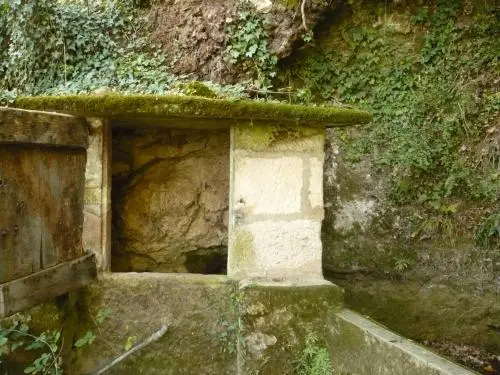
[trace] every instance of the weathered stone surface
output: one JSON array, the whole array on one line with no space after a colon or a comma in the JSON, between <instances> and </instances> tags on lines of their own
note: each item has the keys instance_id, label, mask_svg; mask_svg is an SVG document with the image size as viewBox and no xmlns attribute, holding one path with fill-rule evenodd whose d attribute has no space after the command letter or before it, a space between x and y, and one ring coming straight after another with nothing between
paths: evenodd
<instances>
[{"instance_id":1,"label":"weathered stone surface","mask_svg":"<svg viewBox=\"0 0 500 375\"><path fill-rule=\"evenodd\" d=\"M115 174L113 180L114 239L113 248L113 269L120 271L147 271L180 272L191 271L186 264L187 258L193 258L200 250L213 257L217 255L224 264L227 242L227 214L229 190L229 132L190 131L174 130L150 131L116 130L113 137L113 157ZM197 267L198 271L210 272Z\"/></svg>"},{"instance_id":2,"label":"weathered stone surface","mask_svg":"<svg viewBox=\"0 0 500 375\"><path fill-rule=\"evenodd\" d=\"M349 310L342 310L333 316L328 327L330 332L330 353L334 367L339 373L381 375L394 375L398 374L413 375L472 375L476 373L457 365L402 337L397 335L381 326Z\"/></svg>"},{"instance_id":3,"label":"weathered stone surface","mask_svg":"<svg viewBox=\"0 0 500 375\"><path fill-rule=\"evenodd\" d=\"M309 163L308 194L309 205L311 209L319 209L323 210L323 158L317 158L313 157L308 160Z\"/></svg>"},{"instance_id":4,"label":"weathered stone surface","mask_svg":"<svg viewBox=\"0 0 500 375\"><path fill-rule=\"evenodd\" d=\"M496 249L477 249L471 237L475 230L467 226L467 219L451 215L441 215L435 211L421 217L422 210L416 206L394 207L389 201L385 187L390 176L385 173L376 172L370 159L366 158L355 164L347 160L339 138L343 133L328 129L327 133L324 188L325 194L325 218L322 229L323 249L323 264L326 277L346 289L346 306L370 316L391 328L413 339L452 342L474 346L495 353L500 352L500 336L491 326L497 325L500 320L497 300L500 289L500 252ZM447 237L432 231L432 227L440 229L452 227L453 235ZM357 137L354 130L351 137Z\"/></svg>"},{"instance_id":5,"label":"weathered stone surface","mask_svg":"<svg viewBox=\"0 0 500 375\"><path fill-rule=\"evenodd\" d=\"M229 274L237 278L242 278L291 279L322 279L321 261L322 257L322 248L320 235L321 227L321 221L305 220L295 220L291 221L281 220L267 220L241 225L232 236L230 245L233 250L229 257Z\"/></svg>"},{"instance_id":6,"label":"weathered stone surface","mask_svg":"<svg viewBox=\"0 0 500 375\"><path fill-rule=\"evenodd\" d=\"M487 350L492 353L500 353L500 336L494 328L500 321L500 300L497 294L490 291L477 289L475 284L468 285L464 284L460 288L450 286L445 280L425 282L406 280L393 281L367 277L363 279L351 280L337 280L338 284L346 289L346 306L375 319L401 334L419 341L467 343Z\"/></svg>"},{"instance_id":7,"label":"weathered stone surface","mask_svg":"<svg viewBox=\"0 0 500 375\"><path fill-rule=\"evenodd\" d=\"M234 181L234 189L233 191L235 202L240 203L244 209L245 215L274 215L300 213L301 209L302 198L301 193L303 185L303 171L304 167L302 158L296 157L267 158L263 157L243 157L235 159L234 167L237 172L237 177Z\"/></svg>"},{"instance_id":8,"label":"weathered stone surface","mask_svg":"<svg viewBox=\"0 0 500 375\"><path fill-rule=\"evenodd\" d=\"M315 129L299 126L281 129L262 125L232 127L231 148L231 192L230 233L228 263L228 275L238 278L292 279L322 279L321 260L322 249L320 235L323 212L322 196L323 156L324 129Z\"/></svg>"},{"instance_id":9,"label":"weathered stone surface","mask_svg":"<svg viewBox=\"0 0 500 375\"><path fill-rule=\"evenodd\" d=\"M314 154L322 154L325 137L325 129L322 127L295 126L289 127L272 125L252 124L248 126L238 126L234 128L233 148L236 150L242 150L256 152L279 152L286 154L297 152L300 153L308 152Z\"/></svg>"},{"instance_id":10,"label":"weathered stone surface","mask_svg":"<svg viewBox=\"0 0 500 375\"><path fill-rule=\"evenodd\" d=\"M323 342L328 341L328 329L329 318L342 307L342 290L333 284L326 282L321 283L315 282L315 284L271 283L241 283L239 291L239 299L242 303L241 332L243 339L239 349L238 374L244 375L258 373L264 375L293 374L295 363L299 358L303 349L306 337L310 334L314 334Z\"/></svg>"},{"instance_id":11,"label":"weathered stone surface","mask_svg":"<svg viewBox=\"0 0 500 375\"><path fill-rule=\"evenodd\" d=\"M108 123L106 119L98 118L87 118L90 132L89 137L90 144L87 153L87 158L85 176L84 213L84 217L82 238L84 249L91 251L95 253L98 268L102 270L109 270L111 261L111 230L110 226L111 212L110 193L111 189L110 166L110 161L111 131Z\"/></svg>"},{"instance_id":12,"label":"weathered stone surface","mask_svg":"<svg viewBox=\"0 0 500 375\"><path fill-rule=\"evenodd\" d=\"M140 343L164 325L168 324L168 329L163 338L148 346L105 373L122 375L155 374L191 375L198 374L217 375L221 374L234 375L236 371L236 356L231 350L235 349L236 330L229 328L236 321L235 310L231 308L236 285L223 276L183 274L131 273L119 274L115 273L103 276L99 282L92 285L86 289L79 329L83 333L89 328L98 336L90 346L75 350L73 363L66 371L71 374L87 374L96 370L124 352L124 347L127 342ZM109 309L109 317L96 328L93 322L99 311Z\"/></svg>"},{"instance_id":13,"label":"weathered stone surface","mask_svg":"<svg viewBox=\"0 0 500 375\"><path fill-rule=\"evenodd\" d=\"M237 0L228 1L208 0L166 0L155 3L150 12L149 19L153 31L152 35L153 39L161 43L170 60L171 69L176 73L185 73L196 74L197 77L218 82L227 82L233 80L238 74L238 70L232 69L225 60L224 50L230 36L226 35L226 26L235 21L237 12L242 10ZM268 20L268 26L270 38L269 45L271 52L281 58L290 54L293 44L304 31L303 26L304 22L308 29L312 31L321 14L336 7L338 1L305 1L305 21L302 20L300 8L301 1L289 0L251 0L256 12L260 12L264 18Z\"/></svg>"}]
</instances>

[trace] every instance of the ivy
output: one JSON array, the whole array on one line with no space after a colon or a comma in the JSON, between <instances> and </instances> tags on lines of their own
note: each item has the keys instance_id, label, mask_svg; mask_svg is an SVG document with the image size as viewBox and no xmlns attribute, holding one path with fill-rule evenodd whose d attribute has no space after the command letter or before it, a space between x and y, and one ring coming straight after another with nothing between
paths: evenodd
<instances>
[{"instance_id":1,"label":"ivy","mask_svg":"<svg viewBox=\"0 0 500 375\"><path fill-rule=\"evenodd\" d=\"M276 71L277 57L270 52L268 44L268 34L266 28L266 19L260 14L248 9L244 8L238 12L238 13L235 21L229 23L226 30L228 37L228 44L225 52L228 59L231 64L235 64L254 77L253 86L259 90L264 90L272 87L272 80L276 75Z\"/></svg>"},{"instance_id":2,"label":"ivy","mask_svg":"<svg viewBox=\"0 0 500 375\"><path fill-rule=\"evenodd\" d=\"M371 155L377 167L388 170L392 178L390 189L393 201L398 204L414 203L428 208L448 206L455 199L472 199L487 205L498 201L500 186L500 160L498 118L500 114L500 98L495 80L500 69L499 59L500 43L498 14L490 7L469 16L469 22L458 24L458 16L463 17L461 2L456 0L438 0L435 6L419 8L412 17L412 35L406 35L392 29L390 22L377 25L346 21L341 27L336 41L327 38L317 41L317 47L309 49L287 67L285 78L292 80L312 93L315 101L339 101L368 109L374 116L373 122L364 134L346 147L347 157L353 162L365 155Z\"/></svg>"},{"instance_id":3,"label":"ivy","mask_svg":"<svg viewBox=\"0 0 500 375\"><path fill-rule=\"evenodd\" d=\"M55 0L0 0L0 99L9 102L18 94L30 95L91 92L104 87L124 92L163 93L176 82L176 78L168 72L165 66L165 58L158 45L150 45L145 35L147 30L146 22L133 7L117 0L98 2L62 2Z\"/></svg>"}]
</instances>

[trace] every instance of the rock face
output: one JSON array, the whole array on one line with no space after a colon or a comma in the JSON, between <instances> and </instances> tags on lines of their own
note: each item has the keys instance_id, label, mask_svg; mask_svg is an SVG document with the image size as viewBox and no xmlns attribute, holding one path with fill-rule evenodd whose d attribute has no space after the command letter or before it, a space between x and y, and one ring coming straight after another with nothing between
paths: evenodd
<instances>
[{"instance_id":1,"label":"rock face","mask_svg":"<svg viewBox=\"0 0 500 375\"><path fill-rule=\"evenodd\" d=\"M229 187L229 131L179 130L118 130L113 133L113 221L112 268L116 271L147 271L213 273L223 272L226 263L227 243L227 218Z\"/></svg>"},{"instance_id":2,"label":"rock face","mask_svg":"<svg viewBox=\"0 0 500 375\"><path fill-rule=\"evenodd\" d=\"M175 74L195 74L199 79L210 80L218 82L232 82L239 74L238 69L234 69L224 60L224 52L228 38L226 34L226 25L234 20L236 15L241 9L241 1L237 0L224 1L214 0L164 0L154 4L151 8L149 15L149 22L153 31L151 36L154 41L161 43L165 52L170 58L170 67ZM252 0L245 6L252 5L268 22L268 28L270 52L280 58L288 56L291 52L293 43L305 32L301 9L302 2L298 0ZM314 0L307 0L304 5L305 26L311 31L323 13L334 8L338 1Z\"/></svg>"}]
</instances>

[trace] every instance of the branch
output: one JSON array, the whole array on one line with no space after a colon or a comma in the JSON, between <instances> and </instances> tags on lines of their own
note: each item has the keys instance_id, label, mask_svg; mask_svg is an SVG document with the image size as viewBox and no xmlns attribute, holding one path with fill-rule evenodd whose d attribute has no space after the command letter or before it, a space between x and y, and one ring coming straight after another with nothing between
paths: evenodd
<instances>
[{"instance_id":1,"label":"branch","mask_svg":"<svg viewBox=\"0 0 500 375\"><path fill-rule=\"evenodd\" d=\"M306 32L309 31L307 26L307 22L305 13L305 9L306 1L308 0L302 0L301 7L302 23L303 27Z\"/></svg>"},{"instance_id":2,"label":"branch","mask_svg":"<svg viewBox=\"0 0 500 375\"><path fill-rule=\"evenodd\" d=\"M168 327L167 325L163 325L161 328L150 336L144 341L138 344L118 357L114 359L102 368L91 373L91 375L100 375L102 374L111 368L131 355L137 351L149 345L164 336L167 331Z\"/></svg>"}]
</instances>

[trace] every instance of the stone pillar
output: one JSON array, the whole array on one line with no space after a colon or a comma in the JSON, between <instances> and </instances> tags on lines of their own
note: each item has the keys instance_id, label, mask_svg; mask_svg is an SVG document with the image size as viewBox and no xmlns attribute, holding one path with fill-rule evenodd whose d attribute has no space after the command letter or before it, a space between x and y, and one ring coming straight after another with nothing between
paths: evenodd
<instances>
[{"instance_id":1,"label":"stone pillar","mask_svg":"<svg viewBox=\"0 0 500 375\"><path fill-rule=\"evenodd\" d=\"M322 263L321 224L324 215L323 204L323 168L325 129L300 126L285 127L281 126L248 124L231 127L231 154L229 228L228 275L240 279L254 278L272 280L315 280L322 279Z\"/></svg>"},{"instance_id":2,"label":"stone pillar","mask_svg":"<svg viewBox=\"0 0 500 375\"><path fill-rule=\"evenodd\" d=\"M111 179L110 169L111 149L111 129L106 119L98 118L88 118L89 128L89 146L87 153L84 211L83 240L84 249L92 251L96 254L97 265L99 270L106 271L110 269L111 261Z\"/></svg>"}]
</instances>

